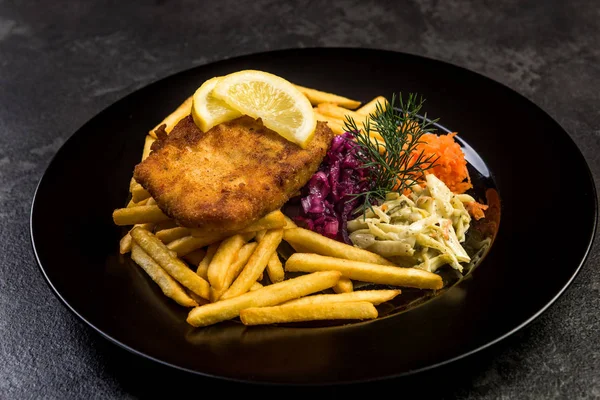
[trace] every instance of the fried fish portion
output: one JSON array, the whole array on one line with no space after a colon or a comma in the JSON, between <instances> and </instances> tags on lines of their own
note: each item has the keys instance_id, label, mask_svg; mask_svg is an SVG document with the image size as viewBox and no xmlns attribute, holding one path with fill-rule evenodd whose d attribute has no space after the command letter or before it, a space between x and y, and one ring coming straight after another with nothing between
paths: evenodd
<instances>
[{"instance_id":1,"label":"fried fish portion","mask_svg":"<svg viewBox=\"0 0 600 400\"><path fill-rule=\"evenodd\" d=\"M150 193L164 213L173 218L182 226L226 233L236 231L259 219L268 213L281 207L304 186L316 171L327 152L334 134L324 122L318 122L314 137L305 150L265 127L260 120L244 116L216 126L205 133L198 128L191 117L183 118L169 134L159 128L156 132L159 139L153 144L151 154L134 169L134 178Z\"/></svg>"}]
</instances>

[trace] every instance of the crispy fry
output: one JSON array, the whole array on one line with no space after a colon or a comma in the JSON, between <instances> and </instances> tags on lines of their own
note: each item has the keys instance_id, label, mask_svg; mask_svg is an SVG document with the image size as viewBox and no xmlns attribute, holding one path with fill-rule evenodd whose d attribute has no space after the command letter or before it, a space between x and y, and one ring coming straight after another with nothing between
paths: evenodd
<instances>
[{"instance_id":1,"label":"crispy fry","mask_svg":"<svg viewBox=\"0 0 600 400\"><path fill-rule=\"evenodd\" d=\"M304 297L286 302L285 304L313 304L335 302L333 303L342 302L367 301L375 305L378 305L391 300L402 292L398 289L395 290L385 289L379 290L359 290L348 293L332 294L317 294Z\"/></svg>"},{"instance_id":2,"label":"crispy fry","mask_svg":"<svg viewBox=\"0 0 600 400\"><path fill-rule=\"evenodd\" d=\"M358 113L330 103L322 103L316 108L316 112L321 116L337 123L341 126L342 131L346 131L345 125L348 117L351 117L356 124L358 128L364 130L365 121L368 115L363 115ZM369 135L378 139L382 139L380 134L372 129L369 130Z\"/></svg>"},{"instance_id":3,"label":"crispy fry","mask_svg":"<svg viewBox=\"0 0 600 400\"><path fill-rule=\"evenodd\" d=\"M135 185L134 186L131 191L133 201L135 202L139 202L150 197L150 193L145 189L139 183Z\"/></svg>"},{"instance_id":4,"label":"crispy fry","mask_svg":"<svg viewBox=\"0 0 600 400\"><path fill-rule=\"evenodd\" d=\"M198 266L204 258L207 252L203 249L201 248L189 253L182 257L183 259L195 267L199 267Z\"/></svg>"},{"instance_id":5,"label":"crispy fry","mask_svg":"<svg viewBox=\"0 0 600 400\"><path fill-rule=\"evenodd\" d=\"M298 227L293 221L291 218L284 214L285 224L283 228L284 229L289 229Z\"/></svg>"},{"instance_id":6,"label":"crispy fry","mask_svg":"<svg viewBox=\"0 0 600 400\"><path fill-rule=\"evenodd\" d=\"M176 124L182 119L190 114L193 100L193 96L190 96L182 103L170 114L154 127L149 133L150 136L156 138L155 130L163 124L167 125L165 129L168 134Z\"/></svg>"},{"instance_id":7,"label":"crispy fry","mask_svg":"<svg viewBox=\"0 0 600 400\"><path fill-rule=\"evenodd\" d=\"M252 286L250 287L249 291L254 291L259 289L263 287L264 287L261 283L257 281L258 282L254 282Z\"/></svg>"},{"instance_id":8,"label":"crispy fry","mask_svg":"<svg viewBox=\"0 0 600 400\"><path fill-rule=\"evenodd\" d=\"M138 202L137 203L133 201L133 197L132 200L131 198L126 206L127 208L139 206L144 205L146 205L149 199L150 198L147 198Z\"/></svg>"},{"instance_id":9,"label":"crispy fry","mask_svg":"<svg viewBox=\"0 0 600 400\"><path fill-rule=\"evenodd\" d=\"M119 246L119 250L120 254L125 254L131 251L132 245L132 240L131 236L128 231L128 233L123 236L120 241Z\"/></svg>"},{"instance_id":10,"label":"crispy fry","mask_svg":"<svg viewBox=\"0 0 600 400\"><path fill-rule=\"evenodd\" d=\"M378 318L378 311L372 303L364 301L358 301L354 302L327 303L305 304L288 304L276 306L264 307L251 307L240 311L240 319L244 325L255 325L306 321L325 320L348 319L358 319L362 320Z\"/></svg>"},{"instance_id":11,"label":"crispy fry","mask_svg":"<svg viewBox=\"0 0 600 400\"><path fill-rule=\"evenodd\" d=\"M279 210L276 210L269 213L265 216L254 223L243 229L238 232L242 233L253 232L257 232L263 230L282 228L285 224L285 218L283 213Z\"/></svg>"},{"instance_id":12,"label":"crispy fry","mask_svg":"<svg viewBox=\"0 0 600 400\"><path fill-rule=\"evenodd\" d=\"M363 121L365 117L361 115L356 112L337 105L332 103L322 103L317 106L317 111L321 114L325 116L329 116L334 118L343 122L346 121L346 116L352 117L357 123Z\"/></svg>"},{"instance_id":13,"label":"crispy fry","mask_svg":"<svg viewBox=\"0 0 600 400\"><path fill-rule=\"evenodd\" d=\"M143 229L137 228L133 228L130 233L134 241L166 271L171 276L180 283L201 297L209 299L209 292L210 286L208 282L189 269L185 263L172 255L167 247L157 238L151 233Z\"/></svg>"},{"instance_id":14,"label":"crispy fry","mask_svg":"<svg viewBox=\"0 0 600 400\"><path fill-rule=\"evenodd\" d=\"M113 220L116 225L122 226L139 224L150 223L154 223L168 220L170 218L164 214L157 205L145 205L134 207L117 209L113 211Z\"/></svg>"},{"instance_id":15,"label":"crispy fry","mask_svg":"<svg viewBox=\"0 0 600 400\"><path fill-rule=\"evenodd\" d=\"M294 247L298 246L306 252L310 252L327 256L337 257L352 260L372 263L386 265L394 265L392 262L372 252L331 239L310 230L302 228L288 229L284 231L284 240Z\"/></svg>"},{"instance_id":16,"label":"crispy fry","mask_svg":"<svg viewBox=\"0 0 600 400\"><path fill-rule=\"evenodd\" d=\"M224 300L193 308L189 313L186 321L191 325L195 327L206 326L238 317L241 310L252 307L263 307L276 305L281 303L330 288L338 281L341 275L340 271L324 271L316 273L303 275L277 283L265 286L263 288Z\"/></svg>"},{"instance_id":17,"label":"crispy fry","mask_svg":"<svg viewBox=\"0 0 600 400\"><path fill-rule=\"evenodd\" d=\"M266 269L271 283L281 282L284 278L285 272L283 266L279 257L276 250L271 255L268 261Z\"/></svg>"},{"instance_id":18,"label":"crispy fry","mask_svg":"<svg viewBox=\"0 0 600 400\"><path fill-rule=\"evenodd\" d=\"M132 178L130 179L129 188L130 193L133 188L137 183L137 181L132 177Z\"/></svg>"},{"instance_id":19,"label":"crispy fry","mask_svg":"<svg viewBox=\"0 0 600 400\"><path fill-rule=\"evenodd\" d=\"M376 111L376 107L378 103L386 109L389 104L387 100L384 96L378 96L373 99L356 110L356 113L363 116L368 116Z\"/></svg>"},{"instance_id":20,"label":"crispy fry","mask_svg":"<svg viewBox=\"0 0 600 400\"><path fill-rule=\"evenodd\" d=\"M204 279L208 280L208 268L221 242L215 242L208 246L207 249L206 254L202 260L198 265L196 273Z\"/></svg>"},{"instance_id":21,"label":"crispy fry","mask_svg":"<svg viewBox=\"0 0 600 400\"><path fill-rule=\"evenodd\" d=\"M335 134L340 135L344 133L345 131L344 127L343 122L335 118L328 116L326 116L315 110L315 115L318 121L322 121L327 122L327 124L332 130Z\"/></svg>"},{"instance_id":22,"label":"crispy fry","mask_svg":"<svg viewBox=\"0 0 600 400\"><path fill-rule=\"evenodd\" d=\"M206 246L219 241L223 239L222 234L218 233L212 233L214 234L209 234L203 237L199 237L187 236L180 238L168 243L168 248L176 252L179 257L181 257L195 250Z\"/></svg>"},{"instance_id":23,"label":"crispy fry","mask_svg":"<svg viewBox=\"0 0 600 400\"><path fill-rule=\"evenodd\" d=\"M283 236L283 229L277 229L273 230L269 230L260 242L241 272L226 292L220 297L223 299L231 298L247 292L252 285L259 277L267 265L272 253L276 252L277 247L281 241Z\"/></svg>"},{"instance_id":24,"label":"crispy fry","mask_svg":"<svg viewBox=\"0 0 600 400\"><path fill-rule=\"evenodd\" d=\"M132 239L130 234L130 230L120 241L120 254L125 254L131 251L132 245ZM154 225L153 223L149 223L145 224L137 224L133 226L135 227L139 227L143 229L150 231L153 229Z\"/></svg>"},{"instance_id":25,"label":"crispy fry","mask_svg":"<svg viewBox=\"0 0 600 400\"><path fill-rule=\"evenodd\" d=\"M193 292L190 290L186 288L183 289L185 289L187 294L199 305L202 305L210 303L210 301L203 298L197 295Z\"/></svg>"},{"instance_id":26,"label":"crispy fry","mask_svg":"<svg viewBox=\"0 0 600 400\"><path fill-rule=\"evenodd\" d=\"M355 100L334 94L310 88L297 85L294 86L298 89L308 98L312 105L317 105L321 103L331 103L339 105L343 107L351 109L355 109L361 105L360 101Z\"/></svg>"},{"instance_id":27,"label":"crispy fry","mask_svg":"<svg viewBox=\"0 0 600 400\"><path fill-rule=\"evenodd\" d=\"M276 210L269 213L265 216L257 221L242 229L236 233L253 233L258 231L271 229L282 228L285 224L285 218L283 213L279 210ZM190 229L191 235L195 237L201 237L206 235L206 231L202 229Z\"/></svg>"},{"instance_id":28,"label":"crispy fry","mask_svg":"<svg viewBox=\"0 0 600 400\"><path fill-rule=\"evenodd\" d=\"M246 264L258 245L258 242L251 242L245 244L238 253L237 257L228 270L226 276L224 285L222 289L213 293L214 296L213 301L218 300L226 290L230 287L232 283L237 277Z\"/></svg>"},{"instance_id":29,"label":"crispy fry","mask_svg":"<svg viewBox=\"0 0 600 400\"><path fill-rule=\"evenodd\" d=\"M441 276L427 271L413 268L406 268L369 263L307 253L293 253L286 262L285 267L285 271L296 272L311 272L327 270L333 270L340 271L344 277L354 280L394 286L407 287L412 287L422 289L442 289L443 283Z\"/></svg>"},{"instance_id":30,"label":"crispy fry","mask_svg":"<svg viewBox=\"0 0 600 400\"><path fill-rule=\"evenodd\" d=\"M222 241L210 263L207 272L208 280L212 287L216 290L222 289L225 283L227 272L229 268L237 257L239 251L245 243L244 238L239 233Z\"/></svg>"},{"instance_id":31,"label":"crispy fry","mask_svg":"<svg viewBox=\"0 0 600 400\"><path fill-rule=\"evenodd\" d=\"M186 293L185 288L175 280L151 257L138 245L134 243L131 250L131 259L135 262L150 276L152 280L158 284L166 296L174 300L179 304L183 306L190 307L198 306L198 303Z\"/></svg>"},{"instance_id":32,"label":"crispy fry","mask_svg":"<svg viewBox=\"0 0 600 400\"><path fill-rule=\"evenodd\" d=\"M265 229L263 230L261 230L256 233L255 238L256 242L260 242L264 236L267 232L267 230Z\"/></svg>"},{"instance_id":33,"label":"crispy fry","mask_svg":"<svg viewBox=\"0 0 600 400\"><path fill-rule=\"evenodd\" d=\"M190 235L190 229L183 227L176 227L172 228L156 231L156 235L163 243L167 244L177 239Z\"/></svg>"},{"instance_id":34,"label":"crispy fry","mask_svg":"<svg viewBox=\"0 0 600 400\"><path fill-rule=\"evenodd\" d=\"M332 288L335 293L348 293L353 291L353 282L349 278L343 277L342 277L338 283Z\"/></svg>"}]
</instances>

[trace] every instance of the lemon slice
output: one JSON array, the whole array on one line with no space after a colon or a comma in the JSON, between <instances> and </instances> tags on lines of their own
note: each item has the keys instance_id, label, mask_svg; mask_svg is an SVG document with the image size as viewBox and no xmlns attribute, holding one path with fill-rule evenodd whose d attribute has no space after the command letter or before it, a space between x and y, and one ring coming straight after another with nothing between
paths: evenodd
<instances>
[{"instance_id":1,"label":"lemon slice","mask_svg":"<svg viewBox=\"0 0 600 400\"><path fill-rule=\"evenodd\" d=\"M204 82L196 91L193 96L192 111L192 117L197 126L204 132L219 124L242 116L242 113L232 108L225 102L213 96L212 90L222 77L214 77Z\"/></svg>"},{"instance_id":2,"label":"lemon slice","mask_svg":"<svg viewBox=\"0 0 600 400\"><path fill-rule=\"evenodd\" d=\"M260 118L266 127L276 132L288 140L305 148L314 135L317 121L310 101L290 82L280 77L270 73L254 70L244 70L221 77L213 89L213 96L224 101L232 108L256 119Z\"/></svg>"}]
</instances>

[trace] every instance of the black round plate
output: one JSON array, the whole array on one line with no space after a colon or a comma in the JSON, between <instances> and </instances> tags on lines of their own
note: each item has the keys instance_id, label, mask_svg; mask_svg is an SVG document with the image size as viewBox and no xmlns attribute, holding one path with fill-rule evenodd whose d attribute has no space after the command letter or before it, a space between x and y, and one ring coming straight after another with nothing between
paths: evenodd
<instances>
[{"instance_id":1,"label":"black round plate","mask_svg":"<svg viewBox=\"0 0 600 400\"><path fill-rule=\"evenodd\" d=\"M453 361L494 343L521 328L546 309L564 291L581 267L592 243L597 217L596 190L587 164L569 135L539 107L510 89L483 76L449 64L412 55L368 49L330 48L285 50L238 57L194 68L158 81L114 103L78 130L56 154L39 184L33 202L31 217L32 242L41 270L55 293L77 316L113 342L137 354L171 366L207 376L240 381L285 384L322 384L367 381L405 375ZM147 275L117 251L122 229L112 224L112 210L125 206L132 170L140 157L145 135L199 86L205 79L243 69L260 69L280 75L295 83L367 101L378 95L415 92L426 98L425 111L459 136L485 164L472 157L470 163L492 181L500 197L501 223L493 244L480 265L445 292L417 306L371 321L346 325L309 327L287 326L246 327L232 320L202 329L194 329L184 321L188 311L165 297Z\"/></svg>"}]
</instances>

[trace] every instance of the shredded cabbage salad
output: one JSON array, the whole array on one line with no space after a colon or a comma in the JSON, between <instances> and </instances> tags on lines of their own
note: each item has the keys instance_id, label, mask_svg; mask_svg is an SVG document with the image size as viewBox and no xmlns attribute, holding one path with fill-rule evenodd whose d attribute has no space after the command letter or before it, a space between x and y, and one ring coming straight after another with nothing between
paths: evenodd
<instances>
[{"instance_id":1,"label":"shredded cabbage salad","mask_svg":"<svg viewBox=\"0 0 600 400\"><path fill-rule=\"evenodd\" d=\"M454 194L442 181L432 174L428 174L424 185L412 186L412 192L407 195L390 192L383 203L373 207L357 218L349 221L347 225L351 242L358 247L380 254L400 266L418 268L432 272L444 265L448 264L462 273L463 269L461 263L470 261L470 257L462 246L466 239L465 235L471 223L471 217L464 203L473 202L474 198L467 194Z\"/></svg>"}]
</instances>

